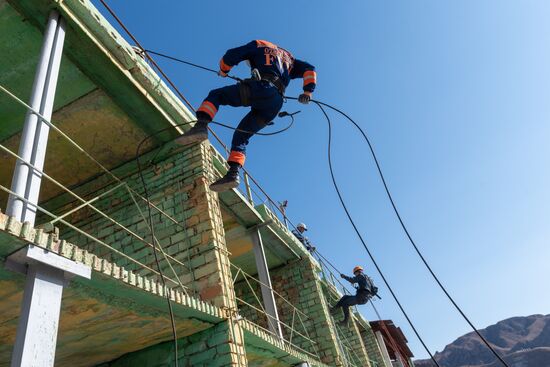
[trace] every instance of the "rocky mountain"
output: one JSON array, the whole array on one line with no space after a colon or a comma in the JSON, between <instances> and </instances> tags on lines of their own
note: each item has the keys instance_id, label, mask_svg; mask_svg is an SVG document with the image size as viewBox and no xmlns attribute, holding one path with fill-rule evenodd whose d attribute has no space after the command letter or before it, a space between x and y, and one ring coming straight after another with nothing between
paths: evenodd
<instances>
[{"instance_id":1,"label":"rocky mountain","mask_svg":"<svg viewBox=\"0 0 550 367\"><path fill-rule=\"evenodd\" d=\"M533 315L525 317L514 317L501 321L482 330L480 332L511 367L550 367L550 315ZM452 343L446 346L442 352L435 353L434 357L442 367L498 367L502 366L473 331L457 339ZM435 367L431 359L415 361L415 367Z\"/></svg>"}]
</instances>

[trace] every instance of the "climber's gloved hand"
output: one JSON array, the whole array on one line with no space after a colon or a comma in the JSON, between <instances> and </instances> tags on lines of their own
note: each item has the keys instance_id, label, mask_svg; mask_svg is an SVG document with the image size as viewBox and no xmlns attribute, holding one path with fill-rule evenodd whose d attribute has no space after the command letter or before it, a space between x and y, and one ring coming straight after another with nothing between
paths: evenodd
<instances>
[{"instance_id":1,"label":"climber's gloved hand","mask_svg":"<svg viewBox=\"0 0 550 367\"><path fill-rule=\"evenodd\" d=\"M303 93L298 97L298 101L303 104L308 104L311 100L311 94L306 92L304 93Z\"/></svg>"}]
</instances>

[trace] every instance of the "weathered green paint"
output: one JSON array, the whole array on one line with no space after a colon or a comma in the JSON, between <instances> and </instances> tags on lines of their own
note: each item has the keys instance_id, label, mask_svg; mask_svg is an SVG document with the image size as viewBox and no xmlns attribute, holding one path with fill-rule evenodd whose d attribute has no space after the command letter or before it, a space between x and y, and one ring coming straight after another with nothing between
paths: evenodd
<instances>
[{"instance_id":1,"label":"weathered green paint","mask_svg":"<svg viewBox=\"0 0 550 367\"><path fill-rule=\"evenodd\" d=\"M0 84L8 89L25 101L29 99L43 38L41 31L29 24L24 16L20 14L4 0L0 0L0 52L1 56L0 61ZM54 111L97 88L67 57L63 57L55 100ZM26 110L1 91L0 93L0 141L4 140L22 129Z\"/></svg>"},{"instance_id":2,"label":"weathered green paint","mask_svg":"<svg viewBox=\"0 0 550 367\"><path fill-rule=\"evenodd\" d=\"M130 121L129 117L100 90L95 90L65 106L54 113L53 118L57 127L70 136L86 151L91 153L95 159L108 168L112 168L135 157L135 146L146 137L145 133ZM68 188L102 172L100 168L57 132L51 131L49 135L47 152L44 171L50 176L59 181ZM40 196L40 201L45 201L65 191L44 178ZM9 187L14 165L13 158L10 164L0 165L0 184ZM17 153L21 135L18 133L2 143L13 151ZM151 148L152 140L142 146L145 151ZM8 154L0 151L0 159L8 159ZM114 136L118 138L116 142L111 142ZM3 198L5 203L5 194L2 193Z\"/></svg>"},{"instance_id":3,"label":"weathered green paint","mask_svg":"<svg viewBox=\"0 0 550 367\"><path fill-rule=\"evenodd\" d=\"M134 53L128 43L114 30L88 1L71 0L57 3L49 0L24 0L12 1L0 0L0 51L3 56L0 62L0 83L10 89L24 101L28 100L43 37L42 33L49 12L57 7L67 21L67 31L52 121L109 169L116 167L132 158L137 145L145 136L176 123L183 123L193 118L191 114L155 74L147 64ZM55 178L69 186L87 179L99 173L98 166L61 140L50 140L46 161L45 170ZM15 134L21 131L26 109L0 92L0 142L10 147L13 152L18 152L19 137ZM0 184L9 187L14 163L5 153L0 158L5 164L1 165ZM170 129L143 146L142 151L148 151L155 142L168 140L177 134L176 129ZM40 200L48 199L60 192L59 188L46 183ZM4 207L7 194L1 193L0 206Z\"/></svg>"},{"instance_id":4,"label":"weathered green paint","mask_svg":"<svg viewBox=\"0 0 550 367\"><path fill-rule=\"evenodd\" d=\"M193 335L178 340L178 353L180 366L202 366L206 367L217 366L233 366L225 355L229 352L227 342L234 339L230 326L228 322L223 322L213 327ZM295 351L290 351L282 345L278 345L249 330L245 329L243 334L246 347L247 367L289 367L305 361L309 362L311 367L328 367L323 364L309 358ZM96 367L155 367L168 366L173 364L174 357L173 342L166 342L132 353L128 354L108 363L102 364Z\"/></svg>"},{"instance_id":5,"label":"weathered green paint","mask_svg":"<svg viewBox=\"0 0 550 367\"><path fill-rule=\"evenodd\" d=\"M171 339L171 328L166 309L166 301L163 296L132 286L120 278L120 273L107 273L106 268L112 269L112 265L103 265L97 269L94 261L94 271L90 280L79 278L74 278L64 292L56 359L56 366L87 366L111 360L123 354ZM22 295L24 279L23 275L9 272L4 267L0 267L0 345L0 365L7 363L13 345ZM194 334L222 321L220 310L195 300L184 305L174 301L173 308L179 335L184 336ZM25 230L20 223L13 221L6 221L6 215L0 215L0 251L2 259L15 249L23 247L29 242L38 240L33 230ZM56 244L59 254L73 259L77 252L73 245L62 245ZM43 242L54 247L55 236L50 236Z\"/></svg>"},{"instance_id":6,"label":"weathered green paint","mask_svg":"<svg viewBox=\"0 0 550 367\"><path fill-rule=\"evenodd\" d=\"M213 327L190 336L178 339L178 361L181 366L213 367L220 366L234 366L230 355L231 351L229 342L233 340L229 322L225 321ZM173 342L169 342L159 344L137 352L128 354L121 357L108 363L102 364L96 367L132 367L136 366L153 367L169 366L174 364L174 346Z\"/></svg>"}]
</instances>

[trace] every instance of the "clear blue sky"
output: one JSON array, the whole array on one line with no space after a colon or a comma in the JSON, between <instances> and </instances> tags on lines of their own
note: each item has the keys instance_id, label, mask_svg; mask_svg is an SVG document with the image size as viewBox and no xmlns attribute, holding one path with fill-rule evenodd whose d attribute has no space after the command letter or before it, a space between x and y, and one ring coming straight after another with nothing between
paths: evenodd
<instances>
[{"instance_id":1,"label":"clear blue sky","mask_svg":"<svg viewBox=\"0 0 550 367\"><path fill-rule=\"evenodd\" d=\"M318 86L315 97L344 109L360 123L371 136L400 211L431 265L465 311L480 328L508 317L550 312L550 265L550 176L549 172L550 52L548 45L550 3L543 1L376 1L187 2L134 0L109 2L145 46L215 68L225 50L255 39L266 39L281 45L318 68ZM348 272L357 264L363 264L381 287L382 301L376 302L384 318L391 318L404 329L416 357L427 357L371 265L343 213L329 179L326 157L327 126L321 114L312 106L304 107L288 102L287 110L302 109L295 126L284 135L252 138L247 166L276 200L289 199L289 217L308 223L310 239L340 268ZM437 288L407 242L389 206L366 146L346 121L335 115L335 165L341 186L351 210L377 258L432 351L441 350L448 343L470 330ZM209 90L230 82L202 71L160 60L162 65L196 107ZM223 108L216 119L236 124L246 111ZM287 93L297 95L301 83L297 80ZM235 69L235 75L246 76L248 71L244 65ZM371 307L360 306L369 319L375 318ZM229 144L230 132L219 130ZM277 126L284 126L287 121L277 120Z\"/></svg>"}]
</instances>

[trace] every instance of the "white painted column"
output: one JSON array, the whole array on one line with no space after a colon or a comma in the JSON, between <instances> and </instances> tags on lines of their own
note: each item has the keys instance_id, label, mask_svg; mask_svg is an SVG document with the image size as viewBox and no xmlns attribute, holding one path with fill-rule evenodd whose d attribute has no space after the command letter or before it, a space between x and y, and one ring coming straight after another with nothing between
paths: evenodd
<instances>
[{"instance_id":1,"label":"white painted column","mask_svg":"<svg viewBox=\"0 0 550 367\"><path fill-rule=\"evenodd\" d=\"M63 288L68 275L76 275L90 277L91 269L39 248L30 245L7 258L6 267L26 274L26 281L14 348L12 354L11 367L52 367L54 362ZM25 120L18 155L23 159L17 160L11 187L16 195L10 196L6 213L22 222L28 222L34 225L36 214L49 131L49 127L35 113L28 111ZM44 38L33 85L29 105L47 119L51 119L65 35L65 21L55 9L50 13L44 34ZM29 163L36 168L32 170Z\"/></svg>"},{"instance_id":2,"label":"white painted column","mask_svg":"<svg viewBox=\"0 0 550 367\"><path fill-rule=\"evenodd\" d=\"M63 287L69 277L78 276L90 279L91 275L91 268L82 264L65 258L33 245L29 245L16 252L8 257L5 265L8 269L26 274L26 281L14 348L12 354L11 367L50 367L54 365L58 325L60 315Z\"/></svg>"},{"instance_id":3,"label":"white painted column","mask_svg":"<svg viewBox=\"0 0 550 367\"><path fill-rule=\"evenodd\" d=\"M383 336L380 331L375 331L375 336L378 342L382 355L384 362L387 367L392 367L392 363L388 352L386 344L385 344Z\"/></svg>"},{"instance_id":4,"label":"white painted column","mask_svg":"<svg viewBox=\"0 0 550 367\"><path fill-rule=\"evenodd\" d=\"M261 283L261 290L264 307L268 315L268 321L269 329L278 336L282 341L283 337L282 330L279 322L279 318L271 282L266 258L264 248L259 229L255 229L252 234L253 247L258 274L259 279Z\"/></svg>"},{"instance_id":5,"label":"white painted column","mask_svg":"<svg viewBox=\"0 0 550 367\"><path fill-rule=\"evenodd\" d=\"M10 196L7 208L7 214L16 217L19 221L34 223L36 215L36 204L38 200L43 167L46 151L49 130L49 126L45 123L35 114L29 111L26 116L18 153L22 160L17 160L13 176L11 189L18 195L30 201L28 203L14 196ZM57 11L51 11L44 34L44 38L33 85L29 105L47 119L51 119L65 35L65 22ZM28 166L26 162L36 167L37 171Z\"/></svg>"}]
</instances>

